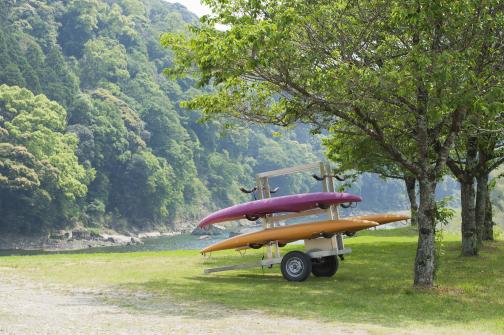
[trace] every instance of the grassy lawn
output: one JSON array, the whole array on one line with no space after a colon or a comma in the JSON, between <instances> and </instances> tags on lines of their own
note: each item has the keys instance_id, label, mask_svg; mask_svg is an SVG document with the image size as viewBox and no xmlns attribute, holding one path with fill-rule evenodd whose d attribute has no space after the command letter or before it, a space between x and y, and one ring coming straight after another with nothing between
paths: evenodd
<instances>
[{"instance_id":1,"label":"grassy lawn","mask_svg":"<svg viewBox=\"0 0 504 335\"><path fill-rule=\"evenodd\" d=\"M15 272L38 280L68 284L78 287L93 287L153 292L157 296L170 295L180 301L190 301L210 306L221 305L232 308L260 310L275 314L369 325L406 328L429 328L441 333L480 333L479 330L497 334L504 334L504 241L488 243L479 257L468 259L459 256L459 242L454 234L445 236L436 289L426 291L412 289L412 270L416 244L416 232L410 228L364 232L346 242L354 251L340 265L338 273L333 278L319 278L311 277L304 283L287 282L283 279L278 268L264 269L257 268L206 275L202 275L203 268L247 262L256 260L263 254L260 250L247 253L244 258L233 252L216 253L209 259L204 259L195 251L180 251L104 254L91 254L0 257L0 267L16 267ZM292 250L302 246L290 246L286 248Z\"/></svg>"}]
</instances>

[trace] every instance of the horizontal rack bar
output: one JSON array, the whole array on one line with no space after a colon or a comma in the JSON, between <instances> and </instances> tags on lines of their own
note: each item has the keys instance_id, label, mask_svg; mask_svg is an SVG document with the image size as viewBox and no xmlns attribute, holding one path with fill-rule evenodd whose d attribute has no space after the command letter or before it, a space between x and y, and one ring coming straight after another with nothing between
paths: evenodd
<instances>
[{"instance_id":1,"label":"horizontal rack bar","mask_svg":"<svg viewBox=\"0 0 504 335\"><path fill-rule=\"evenodd\" d=\"M261 173L258 173L256 176L260 178L287 175L300 172L311 170L317 168L319 168L321 163L317 162L318 163L314 163L303 165L287 168L279 169Z\"/></svg>"}]
</instances>

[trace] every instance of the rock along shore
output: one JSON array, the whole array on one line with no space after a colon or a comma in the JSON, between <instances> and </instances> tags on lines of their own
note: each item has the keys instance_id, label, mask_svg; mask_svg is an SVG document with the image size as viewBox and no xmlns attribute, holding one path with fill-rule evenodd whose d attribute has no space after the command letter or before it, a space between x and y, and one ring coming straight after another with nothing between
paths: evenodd
<instances>
[{"instance_id":1,"label":"rock along shore","mask_svg":"<svg viewBox=\"0 0 504 335\"><path fill-rule=\"evenodd\" d=\"M155 237L180 235L181 231L165 232L154 231L137 233L123 234L111 231L104 233L97 233L82 229L76 229L74 230L62 230L48 234L32 235L25 235L8 233L0 235L0 250L22 250L33 251L37 250L50 251L58 251L75 250L99 247L106 247L143 244L143 239Z\"/></svg>"}]
</instances>

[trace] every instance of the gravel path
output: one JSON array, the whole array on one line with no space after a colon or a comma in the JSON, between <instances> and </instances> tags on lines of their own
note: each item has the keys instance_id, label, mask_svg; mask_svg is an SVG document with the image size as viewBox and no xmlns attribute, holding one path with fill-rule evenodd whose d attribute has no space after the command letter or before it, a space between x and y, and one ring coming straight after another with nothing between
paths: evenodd
<instances>
[{"instance_id":1,"label":"gravel path","mask_svg":"<svg viewBox=\"0 0 504 335\"><path fill-rule=\"evenodd\" d=\"M0 268L0 334L38 335L49 334L70 334L74 335L85 334L133 334L137 335L150 334L310 334L344 334L357 335L370 334L366 330L335 324L289 318L276 318L260 312L247 312L233 311L207 312L195 310L193 306L186 306L173 301L166 301L166 296L161 299L140 294L133 296L122 297L105 292L76 291L18 278L13 269ZM126 299L128 306L116 305L114 301L123 303Z\"/></svg>"}]
</instances>

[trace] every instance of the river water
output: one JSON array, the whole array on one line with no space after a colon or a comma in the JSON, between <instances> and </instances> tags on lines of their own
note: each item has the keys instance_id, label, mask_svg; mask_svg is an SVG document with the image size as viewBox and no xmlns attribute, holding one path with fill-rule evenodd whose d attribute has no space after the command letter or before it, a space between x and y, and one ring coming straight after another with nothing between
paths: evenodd
<instances>
[{"instance_id":1,"label":"river water","mask_svg":"<svg viewBox=\"0 0 504 335\"><path fill-rule=\"evenodd\" d=\"M136 244L120 246L100 247L96 247L84 249L65 251L22 250L0 250L0 256L21 255L59 254L101 253L124 252L151 251L176 250L198 250L229 237L227 234L213 236L200 240L200 236L198 236L187 234L180 234L182 235L154 237L143 239L144 244ZM386 229L403 226L405 222L399 222L381 226L377 229ZM295 220L297 224L305 220ZM302 243L302 241L298 241L298 243Z\"/></svg>"},{"instance_id":2,"label":"river water","mask_svg":"<svg viewBox=\"0 0 504 335\"><path fill-rule=\"evenodd\" d=\"M85 249L66 251L53 251L31 250L0 250L0 256L21 255L59 254L70 254L93 253L127 252L144 251L180 250L198 250L211 244L221 240L227 237L227 235L219 235L200 240L198 236L187 234L180 234L182 235L156 237L143 239L144 244L137 244L120 246L102 247L97 247Z\"/></svg>"}]
</instances>

